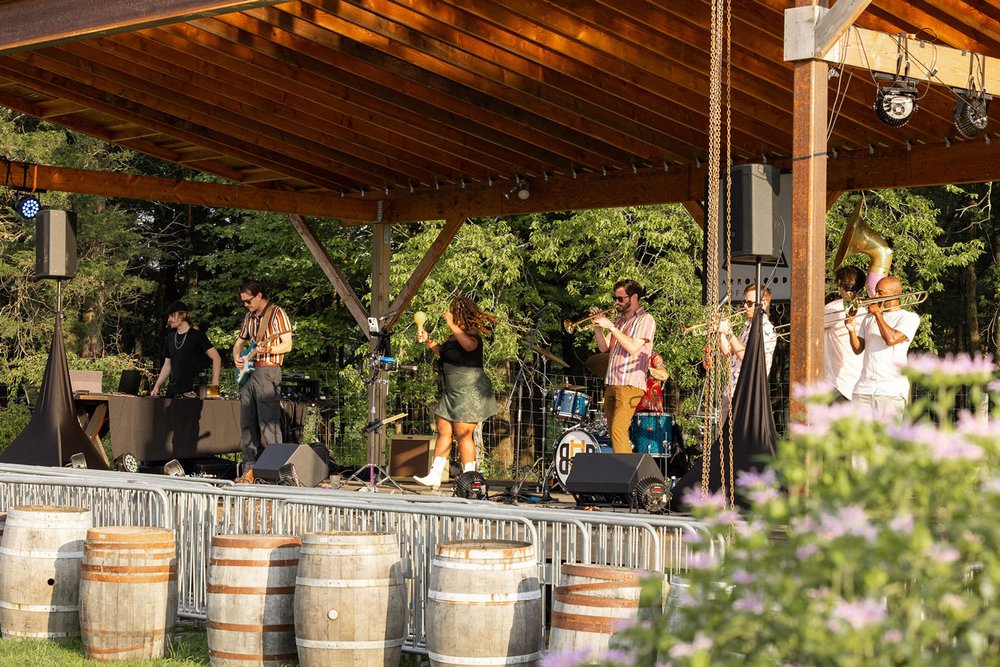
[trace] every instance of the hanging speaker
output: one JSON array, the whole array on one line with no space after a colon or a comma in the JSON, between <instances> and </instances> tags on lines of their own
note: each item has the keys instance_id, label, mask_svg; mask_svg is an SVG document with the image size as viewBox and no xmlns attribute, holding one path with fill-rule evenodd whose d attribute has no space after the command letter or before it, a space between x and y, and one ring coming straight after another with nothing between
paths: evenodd
<instances>
[{"instance_id":1,"label":"hanging speaker","mask_svg":"<svg viewBox=\"0 0 1000 667\"><path fill-rule=\"evenodd\" d=\"M725 261L727 236L729 240L729 256L734 264L752 264L759 260L764 263L776 261L781 256L782 230L778 207L778 197L780 186L780 171L773 166L761 164L735 166L730 172L731 182L730 217L726 217L726 179L722 177L719 184L720 254L721 261Z\"/></svg>"},{"instance_id":2,"label":"hanging speaker","mask_svg":"<svg viewBox=\"0 0 1000 667\"><path fill-rule=\"evenodd\" d=\"M76 213L57 210L42 210L36 218L36 277L41 278L68 279L75 277L77 266L76 222Z\"/></svg>"}]
</instances>

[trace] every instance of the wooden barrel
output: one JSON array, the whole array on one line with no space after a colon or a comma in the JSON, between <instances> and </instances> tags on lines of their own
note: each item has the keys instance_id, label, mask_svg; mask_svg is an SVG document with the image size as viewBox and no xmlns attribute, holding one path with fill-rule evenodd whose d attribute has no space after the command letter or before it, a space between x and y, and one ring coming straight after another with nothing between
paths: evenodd
<instances>
[{"instance_id":1,"label":"wooden barrel","mask_svg":"<svg viewBox=\"0 0 1000 667\"><path fill-rule=\"evenodd\" d=\"M601 654L609 649L612 635L619 629L660 608L662 592L650 600L641 601L642 581L656 573L648 571L614 567L570 564L562 567L561 581L565 584L556 588L550 622L549 653L590 650L593 654Z\"/></svg>"},{"instance_id":2,"label":"wooden barrel","mask_svg":"<svg viewBox=\"0 0 1000 667\"><path fill-rule=\"evenodd\" d=\"M537 665L541 657L542 641L542 603L535 549L530 543L511 541L448 541L438 545L430 573L426 615L427 648L431 666L472 665Z\"/></svg>"},{"instance_id":3,"label":"wooden barrel","mask_svg":"<svg viewBox=\"0 0 1000 667\"><path fill-rule=\"evenodd\" d=\"M245 534L241 535L220 535L213 537L208 575L207 630L209 657L212 665L230 667L249 665L279 666L298 663L295 641L293 603L301 540L294 536Z\"/></svg>"},{"instance_id":4,"label":"wooden barrel","mask_svg":"<svg viewBox=\"0 0 1000 667\"><path fill-rule=\"evenodd\" d=\"M354 667L395 667L399 663L406 630L406 592L398 539L394 533L333 531L303 534L294 605L295 634L300 663L305 666L350 665Z\"/></svg>"},{"instance_id":5,"label":"wooden barrel","mask_svg":"<svg viewBox=\"0 0 1000 667\"><path fill-rule=\"evenodd\" d=\"M101 662L125 660L148 660L164 658L173 636L178 604L175 538L171 530L153 527L111 526L88 530L80 576L80 625L85 654L88 659Z\"/></svg>"},{"instance_id":6,"label":"wooden barrel","mask_svg":"<svg viewBox=\"0 0 1000 667\"><path fill-rule=\"evenodd\" d=\"M0 626L5 637L40 638L75 637L80 635L79 606L79 580L84 541L92 520L91 511L75 507L53 506L16 506L9 509L0 554Z\"/></svg>"}]
</instances>

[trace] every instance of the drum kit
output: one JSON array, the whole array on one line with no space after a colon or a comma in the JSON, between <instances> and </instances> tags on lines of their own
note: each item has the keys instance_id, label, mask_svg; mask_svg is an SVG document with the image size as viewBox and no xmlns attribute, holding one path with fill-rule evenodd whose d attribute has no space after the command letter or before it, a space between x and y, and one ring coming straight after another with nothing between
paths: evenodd
<instances>
[{"instance_id":1,"label":"drum kit","mask_svg":"<svg viewBox=\"0 0 1000 667\"><path fill-rule=\"evenodd\" d=\"M572 459L579 453L612 453L609 429L599 402L591 409L592 400L584 386L566 384L553 387L551 415L564 425L555 449L551 473L564 489L572 467ZM636 412L629 429L629 436L636 453L648 454L657 459L661 469L665 472L672 453L673 420L671 415L661 412ZM604 378L608 362L608 353L595 354L588 358L585 365L590 375Z\"/></svg>"}]
</instances>

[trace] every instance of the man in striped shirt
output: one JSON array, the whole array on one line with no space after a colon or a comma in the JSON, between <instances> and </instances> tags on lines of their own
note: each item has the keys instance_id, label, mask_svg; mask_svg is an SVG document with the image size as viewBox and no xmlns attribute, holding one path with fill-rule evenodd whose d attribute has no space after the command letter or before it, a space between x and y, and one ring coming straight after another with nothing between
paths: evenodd
<instances>
[{"instance_id":1,"label":"man in striped shirt","mask_svg":"<svg viewBox=\"0 0 1000 667\"><path fill-rule=\"evenodd\" d=\"M599 313L600 309L593 309L596 342L600 352L609 352L609 362L605 380L604 409L615 453L632 453L633 449L628 433L630 424L639 403L645 393L647 368L652 354L652 347L656 326L652 315L640 307L639 302L646 292L635 280L622 280L614 285L614 298L618 316L614 323Z\"/></svg>"},{"instance_id":2,"label":"man in striped shirt","mask_svg":"<svg viewBox=\"0 0 1000 667\"><path fill-rule=\"evenodd\" d=\"M232 352L236 370L243 370L247 363L247 357L252 354L253 370L240 388L240 403L242 460L244 475L250 470L265 446L282 442L280 400L281 366L285 354L292 349L291 324L284 310L268 301L264 295L264 285L257 280L248 280L239 288L239 297L247 311ZM243 348L252 343L257 349L243 356Z\"/></svg>"}]
</instances>

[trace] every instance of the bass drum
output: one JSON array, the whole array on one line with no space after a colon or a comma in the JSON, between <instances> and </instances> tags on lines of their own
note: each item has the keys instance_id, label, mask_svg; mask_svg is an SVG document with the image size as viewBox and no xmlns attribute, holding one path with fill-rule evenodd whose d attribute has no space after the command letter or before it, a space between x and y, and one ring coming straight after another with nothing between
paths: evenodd
<instances>
[{"instance_id":1,"label":"bass drum","mask_svg":"<svg viewBox=\"0 0 1000 667\"><path fill-rule=\"evenodd\" d=\"M561 487L565 489L572 466L572 459L579 453L612 453L610 437L588 430L580 429L573 429L563 433L555 449L555 475Z\"/></svg>"}]
</instances>

